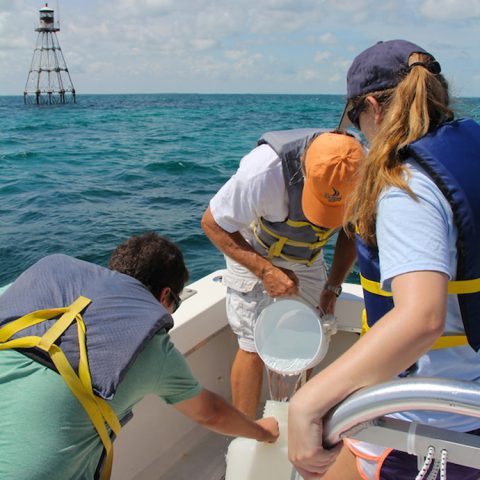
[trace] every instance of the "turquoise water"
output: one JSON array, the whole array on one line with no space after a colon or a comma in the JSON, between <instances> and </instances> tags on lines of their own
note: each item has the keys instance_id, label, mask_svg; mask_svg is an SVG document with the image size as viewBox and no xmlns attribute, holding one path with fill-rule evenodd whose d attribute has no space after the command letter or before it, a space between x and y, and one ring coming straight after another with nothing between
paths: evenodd
<instances>
[{"instance_id":1,"label":"turquoise water","mask_svg":"<svg viewBox=\"0 0 480 480\"><path fill-rule=\"evenodd\" d=\"M182 248L193 280L223 266L223 258L204 235L200 227L200 220L210 198L235 170L241 157L253 147L257 138L266 130L305 127L335 127L343 107L343 97L327 95L233 95L158 94L152 95L80 95L76 105L42 107L24 106L22 97L0 97L0 215L3 223L0 232L0 285L6 284L39 258L56 251L105 265L113 247L131 235L153 230L167 236ZM480 120L480 99L463 99L461 108ZM351 274L350 281L356 281L356 274ZM327 251L327 258L331 258L331 246Z\"/></svg>"}]
</instances>

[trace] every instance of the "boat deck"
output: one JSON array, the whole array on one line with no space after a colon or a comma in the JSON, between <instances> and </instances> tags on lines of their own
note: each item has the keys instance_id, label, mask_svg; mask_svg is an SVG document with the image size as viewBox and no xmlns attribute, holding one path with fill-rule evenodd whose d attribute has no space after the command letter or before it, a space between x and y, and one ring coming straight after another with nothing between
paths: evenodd
<instances>
[{"instance_id":1,"label":"boat deck","mask_svg":"<svg viewBox=\"0 0 480 480\"><path fill-rule=\"evenodd\" d=\"M232 440L231 438L211 433L208 433L197 446L188 452L184 457L188 457L188 461L179 462L159 477L150 477L151 480L224 480L226 467L225 458L229 444Z\"/></svg>"}]
</instances>

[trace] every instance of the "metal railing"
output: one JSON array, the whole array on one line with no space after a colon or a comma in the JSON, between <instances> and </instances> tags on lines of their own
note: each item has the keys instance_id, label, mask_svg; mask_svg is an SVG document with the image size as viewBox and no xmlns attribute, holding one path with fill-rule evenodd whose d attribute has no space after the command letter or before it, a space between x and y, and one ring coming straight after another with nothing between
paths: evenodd
<instances>
[{"instance_id":1,"label":"metal railing","mask_svg":"<svg viewBox=\"0 0 480 480\"><path fill-rule=\"evenodd\" d=\"M448 461L480 469L480 437L473 435L400 420L384 416L392 413L413 410L424 410L457 414L480 418L480 385L472 382L435 378L416 378L396 380L361 390L350 396L330 412L324 423L324 444L332 447L344 437L352 438L390 447L422 457L426 454L429 447L433 447L439 452L443 449L448 450Z\"/></svg>"}]
</instances>

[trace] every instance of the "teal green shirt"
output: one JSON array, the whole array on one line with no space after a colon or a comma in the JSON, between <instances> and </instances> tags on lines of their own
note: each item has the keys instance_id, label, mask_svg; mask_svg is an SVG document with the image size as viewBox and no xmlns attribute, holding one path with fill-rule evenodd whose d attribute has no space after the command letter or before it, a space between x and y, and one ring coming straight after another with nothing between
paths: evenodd
<instances>
[{"instance_id":1,"label":"teal green shirt","mask_svg":"<svg viewBox=\"0 0 480 480\"><path fill-rule=\"evenodd\" d=\"M103 448L102 444L91 422L80 404L57 373L14 350L0 351L0 479L5 480L50 480L56 478L64 480L93 479ZM148 394L156 394L170 405L193 397L200 393L201 387L193 376L185 360L172 343L168 334L160 333L151 340L130 368L110 404L121 419L138 402Z\"/></svg>"}]
</instances>

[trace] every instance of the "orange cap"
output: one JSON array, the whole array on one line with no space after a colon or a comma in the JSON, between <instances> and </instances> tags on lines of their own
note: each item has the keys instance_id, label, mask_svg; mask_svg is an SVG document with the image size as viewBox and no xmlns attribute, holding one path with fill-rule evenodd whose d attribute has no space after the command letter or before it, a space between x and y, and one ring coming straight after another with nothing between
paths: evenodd
<instances>
[{"instance_id":1,"label":"orange cap","mask_svg":"<svg viewBox=\"0 0 480 480\"><path fill-rule=\"evenodd\" d=\"M318 226L332 228L338 228L343 222L344 209L347 198L354 186L354 176L365 153L359 141L353 137L338 133L323 133L314 139L307 150L304 163L305 177L302 198L302 208L305 215L310 222Z\"/></svg>"}]
</instances>

